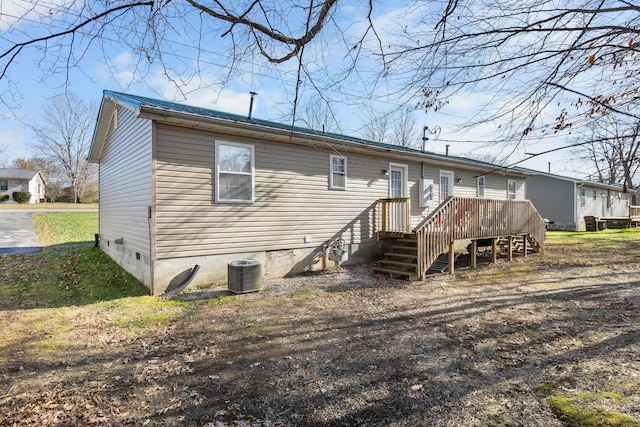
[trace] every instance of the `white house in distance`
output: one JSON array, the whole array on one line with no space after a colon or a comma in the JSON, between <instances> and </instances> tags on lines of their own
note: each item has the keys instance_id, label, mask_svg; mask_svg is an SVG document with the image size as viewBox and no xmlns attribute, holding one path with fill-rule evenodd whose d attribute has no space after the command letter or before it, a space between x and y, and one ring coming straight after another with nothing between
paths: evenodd
<instances>
[{"instance_id":1,"label":"white house in distance","mask_svg":"<svg viewBox=\"0 0 640 427\"><path fill-rule=\"evenodd\" d=\"M491 164L291 126L243 116L105 90L89 154L89 160L99 164L100 199L99 216L100 248L148 287L153 294L159 294L200 268L191 283L197 285L227 281L227 265L233 260L250 259L262 263L264 277L276 277L288 274L326 268L328 260L327 248L339 248L342 262L362 262L379 259L384 247L381 230L382 217L404 230L419 225L450 196L525 203L527 173L499 168ZM492 212L492 218L506 218L500 202L473 212ZM387 211L380 213L381 199L388 200Z\"/></svg>"},{"instance_id":2,"label":"white house in distance","mask_svg":"<svg viewBox=\"0 0 640 427\"><path fill-rule=\"evenodd\" d=\"M632 192L632 190L626 190L621 186L582 180L564 176L518 168L532 174L527 180L527 198L532 201L539 213L546 219L550 221L549 229L575 231L585 231L585 226L584 216L593 216L597 218L628 218Z\"/></svg>"},{"instance_id":3,"label":"white house in distance","mask_svg":"<svg viewBox=\"0 0 640 427\"><path fill-rule=\"evenodd\" d=\"M45 179L41 171L35 170L12 168L0 168L0 194L6 194L11 197L13 192L19 191L24 192L31 192L31 197L29 203L38 203L45 199Z\"/></svg>"}]
</instances>

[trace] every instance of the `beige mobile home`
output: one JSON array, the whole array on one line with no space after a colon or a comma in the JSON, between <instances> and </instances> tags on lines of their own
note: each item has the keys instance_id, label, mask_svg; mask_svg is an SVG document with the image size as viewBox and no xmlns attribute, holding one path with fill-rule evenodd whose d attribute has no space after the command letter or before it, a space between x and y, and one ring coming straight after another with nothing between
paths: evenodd
<instances>
[{"instance_id":1,"label":"beige mobile home","mask_svg":"<svg viewBox=\"0 0 640 427\"><path fill-rule=\"evenodd\" d=\"M292 273L326 268L333 262L349 263L366 262L380 258L389 237L402 237L404 233L414 233L421 242L414 257L422 259L417 278L443 244L429 241L438 234L440 241L518 233L540 218L525 200L526 174L463 158L452 157L306 129L116 92L105 91L90 151L89 159L99 164L100 190L100 247L158 295L199 268L192 281L194 285L226 281L229 262L247 258L261 263L264 277L277 277ZM511 219L522 216L518 226ZM540 244L544 237L536 236Z\"/></svg>"}]
</instances>

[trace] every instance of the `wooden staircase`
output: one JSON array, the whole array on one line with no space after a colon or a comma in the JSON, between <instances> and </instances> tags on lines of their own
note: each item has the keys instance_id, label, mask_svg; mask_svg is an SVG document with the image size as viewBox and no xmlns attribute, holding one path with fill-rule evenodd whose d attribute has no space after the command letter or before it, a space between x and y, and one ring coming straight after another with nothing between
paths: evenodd
<instances>
[{"instance_id":1,"label":"wooden staircase","mask_svg":"<svg viewBox=\"0 0 640 427\"><path fill-rule=\"evenodd\" d=\"M395 240L393 245L390 248L390 252L386 252L384 258L376 263L378 264L372 268L375 271L388 274L393 278L401 278L405 277L411 280L418 280L418 267L417 258L418 254L417 239L415 234L408 233L404 233L402 237Z\"/></svg>"},{"instance_id":2,"label":"wooden staircase","mask_svg":"<svg viewBox=\"0 0 640 427\"><path fill-rule=\"evenodd\" d=\"M453 247L455 241L470 240L491 239L493 248L498 239L506 239L510 260L515 245L532 252L543 251L546 231L546 224L529 200L476 199L478 198L449 197L444 201L416 226L410 229L411 220L409 207L410 199L380 199L381 219L380 237L386 239L395 239L390 251L373 267L374 271L390 274L392 278L406 277L410 279L423 279L428 270L441 254L449 253L449 261L454 258ZM475 268L475 257L472 256L472 268ZM492 250L494 259L497 251Z\"/></svg>"}]
</instances>

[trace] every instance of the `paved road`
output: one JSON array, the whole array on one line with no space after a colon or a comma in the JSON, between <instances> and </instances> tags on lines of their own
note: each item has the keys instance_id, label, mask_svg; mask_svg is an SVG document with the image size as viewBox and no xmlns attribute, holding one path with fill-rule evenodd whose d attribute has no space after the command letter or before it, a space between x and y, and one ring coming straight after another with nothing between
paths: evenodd
<instances>
[{"instance_id":1,"label":"paved road","mask_svg":"<svg viewBox=\"0 0 640 427\"><path fill-rule=\"evenodd\" d=\"M70 210L61 209L7 210L3 210L0 210L0 255L12 254L35 253L42 250L38 243L38 238L34 224L34 215L37 213L60 212L96 212L96 209L78 209Z\"/></svg>"},{"instance_id":2,"label":"paved road","mask_svg":"<svg viewBox=\"0 0 640 427\"><path fill-rule=\"evenodd\" d=\"M0 210L0 255L24 253L35 253L43 250L38 244L38 236L35 230L33 215L36 213L32 211L17 211Z\"/></svg>"}]
</instances>

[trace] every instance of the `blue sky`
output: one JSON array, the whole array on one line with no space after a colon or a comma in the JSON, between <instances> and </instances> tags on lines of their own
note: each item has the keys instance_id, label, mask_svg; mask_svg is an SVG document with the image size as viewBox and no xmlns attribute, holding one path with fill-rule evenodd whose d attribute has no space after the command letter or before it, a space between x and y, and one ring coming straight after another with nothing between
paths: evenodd
<instances>
[{"instance_id":1,"label":"blue sky","mask_svg":"<svg viewBox=\"0 0 640 427\"><path fill-rule=\"evenodd\" d=\"M255 117L286 122L291 111L297 77L297 64L291 61L278 67L267 64L259 55L249 55L236 64L235 74L229 75L227 39L214 37L199 41L184 33L170 35L165 41L165 50L174 53L166 58L165 67L170 67L168 74L175 80L185 76L198 67L201 73L181 81L182 91L178 91L156 59L150 64L125 45L107 40L103 46L93 45L84 53L79 68L72 68L68 74L49 75L43 72L41 52L36 49L24 49L8 71L11 87L0 81L0 94L7 105L0 105L0 145L8 146L0 161L34 155L28 145L35 140L23 122L36 124L49 99L62 93L67 79L69 88L97 108L104 89L127 92L241 114L248 113L250 91L258 92L253 111ZM491 123L465 130L460 127L474 118L482 106L505 102L504 97L489 91L484 93L460 92L440 112L413 111L418 135L425 126L440 130L438 134L430 134L426 150L444 153L447 144L452 155L463 155L473 151L477 156L489 153L504 156L510 153L487 145L500 131L497 124ZM364 107L370 106L384 112L400 106L399 100L386 95L397 92L397 88L380 84L368 101L359 96L370 88L370 81L379 71L379 65L372 62L368 70L364 59L360 64L366 71L350 76L341 87L320 89L332 100L332 107L345 134L360 136ZM340 36L330 24L317 42L308 46L304 56L309 60L308 72L320 81L329 73L341 73L350 63L351 52L343 48L358 37L366 23L363 19L362 6L356 0L341 7L335 18L336 24L348 29ZM36 15L29 15L30 20L18 23L11 18L20 14L19 1L1 5L0 31L12 31L11 37L21 38L20 32L32 36L46 30L50 22L40 20ZM588 167L573 163L568 149L551 154L537 156L518 165L546 171L550 162L553 173L579 176ZM389 2L378 8L374 17L377 28L391 35L398 27L398 15L403 9L396 9L396 2ZM561 138L552 137L520 146L505 163L512 164L528 157L525 152L539 153L557 147L565 141ZM318 96L308 78L303 76L301 88L302 102L317 102ZM149 69L141 75L134 73L141 65ZM14 97L8 97L9 91L14 91ZM193 46L202 46L199 53ZM0 48L5 41L0 37Z\"/></svg>"}]
</instances>

